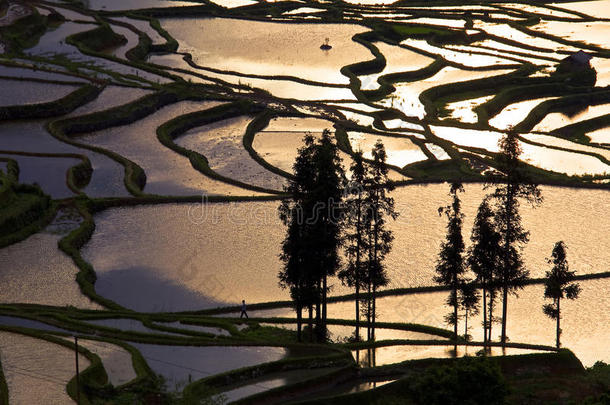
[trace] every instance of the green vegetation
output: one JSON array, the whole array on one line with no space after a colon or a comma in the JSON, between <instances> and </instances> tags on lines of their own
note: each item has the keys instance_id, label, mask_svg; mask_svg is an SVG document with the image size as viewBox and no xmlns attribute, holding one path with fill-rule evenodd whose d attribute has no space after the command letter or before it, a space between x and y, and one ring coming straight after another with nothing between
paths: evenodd
<instances>
[{"instance_id":1,"label":"green vegetation","mask_svg":"<svg viewBox=\"0 0 610 405\"><path fill-rule=\"evenodd\" d=\"M12 24L4 27L0 26L0 37L7 45L10 51L17 53L24 49L30 48L38 43L39 38L43 35L47 28L49 22L47 18L41 15L37 12L33 12L32 14L19 19Z\"/></svg>"},{"instance_id":2,"label":"green vegetation","mask_svg":"<svg viewBox=\"0 0 610 405\"><path fill-rule=\"evenodd\" d=\"M50 197L45 194L38 186L34 185L17 184L17 169L15 164L10 166L7 174L0 170L0 236L0 248L24 239L38 231L50 221L54 215L56 206L51 201Z\"/></svg>"},{"instance_id":3,"label":"green vegetation","mask_svg":"<svg viewBox=\"0 0 610 405\"><path fill-rule=\"evenodd\" d=\"M510 104L542 97L558 97L535 108L517 125L516 132L526 133L551 112L561 112L569 115L591 106L608 104L608 89L595 87L595 70L574 71L561 62L549 76L524 58L556 63L556 55L569 54L557 48L557 54L539 55L548 49L495 36L478 27L476 33L465 31L486 24L507 24L515 30L594 52L596 58L610 57L608 50L543 33L538 35L533 26L545 20L568 21L567 18L515 10L513 5L495 5L492 14L485 9L465 12L462 5L440 2L438 5L450 6L440 13L428 5L405 2L383 7L332 2L314 4L294 2L260 3L231 9L211 4L129 11L89 11L81 0L71 0L57 8L52 2L35 6L52 12L44 17L35 10L32 14L0 28L2 43L9 51L1 56L1 66L40 76L33 80L62 83L58 78L86 83L71 94L52 102L0 107L0 121L53 118L46 126L56 140L94 153L101 153L123 166L125 187L132 196L93 199L82 192L94 170L87 154L10 152L34 157L68 156L81 160L67 172L68 188L80 195L54 202L36 186L19 185L19 169L14 160L0 158L7 170L0 171L0 248L36 233L52 220L58 208L75 208L83 221L59 242L59 249L73 260L80 272L75 276L82 293L103 308L95 310L0 302L0 314L45 323L82 336L115 345L130 353L137 378L121 386L112 387L100 358L82 347L79 350L92 364L80 374L80 395L84 404L199 404L220 402L213 394L257 383L285 372L324 369L318 376L269 390L237 402L279 403L311 397L331 387L349 383L397 380L372 391L309 401L310 403L567 403L604 404L610 401L610 371L602 362L586 371L569 350L506 342L506 295L525 285L546 283L547 297L553 300L546 313L557 318L557 348L560 342L560 299L576 295L572 280L608 277L608 273L570 275L559 255L546 279L528 279L519 248L527 242L527 233L519 224L519 199L537 202L539 195L533 182L607 188L608 175L567 177L518 161L517 134L509 133L499 154L480 146L462 146L433 135L432 125L489 131L489 120ZM157 128L157 140L190 162L203 175L244 189L266 194L255 197L210 195L208 203L282 200L284 222L290 227L283 246L284 272L280 275L293 300L250 304L249 309L297 308L297 318L252 317L240 328L240 320L210 316L234 311L234 306L176 313L136 313L97 293L97 275L80 251L95 233L94 214L115 207L200 202L201 196L151 196L144 193L146 174L139 163L86 142L87 133L137 122L161 108L183 100L227 102L217 107L175 117ZM264 76L209 67L204 57L198 65L154 17L201 15L301 24L337 22L359 24L372 30L354 35L353 40L373 54L341 68L358 103L344 109L374 118L372 126L347 120L340 103L300 101L298 93L288 98L244 84L240 80L274 81L346 90L348 85L292 76ZM438 268L445 285L379 290L389 284L383 260L392 245L392 234L384 228L388 216L394 218L393 202L389 195L394 183L389 181L388 168L410 177L397 184L440 182L440 181L495 181L495 195L480 206L467 257L461 234L461 215L456 189L452 208L445 209L450 221ZM287 359L233 370L189 383L182 393L169 393L163 378L154 374L143 355L127 342L170 346L270 346L287 348ZM179 147L175 140L191 128L238 116L254 116L243 137L243 145L255 162L292 182L288 193L252 185L215 172L202 152ZM317 117L333 122L337 133L326 133L318 144L309 137L294 175L271 164L251 146L273 117ZM389 346L454 346L469 343L473 350L501 346L551 352L524 356L501 356L497 358L425 359L369 368L355 365L349 350L372 350ZM456 325L453 331L420 324L379 322L376 315L376 298L433 291L450 291L450 303L455 308L449 320ZM292 220L300 202L316 214L316 202L348 197L347 266L340 276L355 294L328 297L328 277L339 270L338 248L343 240L338 226L326 214L318 224L304 226ZM62 38L88 57L80 59L68 54L31 55L24 51L65 20L59 12L65 8L94 18L97 28ZM408 139L421 148L428 159L401 167L386 164L386 150L378 143L370 160L354 149L347 131ZM423 39L433 46L470 45L463 55L494 55L480 41L491 40L516 49L497 49L507 62L493 66L468 67L445 57L399 43L408 38ZM470 71L514 68L511 73L431 87L415 100L391 100L399 84L433 77L447 66L461 70L466 77ZM363 90L361 76L396 69L376 45L379 40L435 59L429 66L379 76L377 90ZM144 88L154 92L131 103L68 119L62 116L94 100L109 85ZM609 114L553 130L550 135L590 144L586 134L610 124ZM439 120L447 112L447 104L486 96L494 97L475 109L479 122L465 123ZM479 301L468 295L482 288L485 325L483 342L468 342L468 316ZM17 333L73 349L67 333L0 325L0 331ZM326 325L355 326L358 339L360 328L367 328L369 340L333 344L327 340ZM374 341L375 328L427 333L440 339ZM341 194L342 174L338 165L338 149L353 156L352 179L357 187L349 196ZM149 328L145 333L100 326L89 322L102 319L132 319ZM183 56L189 69L173 69L171 66L153 65L146 60L152 52ZM354 319L327 318L326 304L347 301L356 305ZM502 342L491 342L497 293L504 293ZM139 42L125 53L126 60L111 53L128 40L112 30L117 26L133 30ZM116 16L148 21L164 40L153 44L152 38ZM433 18L466 21L465 29L429 24ZM427 114L421 119L398 101L421 102ZM7 380L0 369L0 405L8 402ZM228 336L183 328L187 325L218 327ZM388 129L382 121L400 119L414 129ZM311 4L322 13L281 14ZM465 311L465 340L458 336L459 309ZM431 144L446 152L448 159L435 158ZM468 264L476 276L474 283L462 276ZM76 380L72 379L66 388L72 398L76 397ZM163 84L140 74L145 71L171 83ZM297 324L297 331L264 325ZM573 20L596 21L576 11ZM309 326L303 328L302 310L309 312ZM200 79L200 84L187 82L176 74ZM425 24L411 24L409 19L428 18ZM9 5L0 0L0 18ZM315 337L320 344L298 343Z\"/></svg>"},{"instance_id":4,"label":"green vegetation","mask_svg":"<svg viewBox=\"0 0 610 405\"><path fill-rule=\"evenodd\" d=\"M505 403L505 399L508 393L508 388L499 366L495 361L484 358L478 359L466 358L462 360L456 361L454 365L444 365L429 368L421 375L416 378L413 386L414 396L420 404L473 404L489 405L494 404L501 405Z\"/></svg>"},{"instance_id":5,"label":"green vegetation","mask_svg":"<svg viewBox=\"0 0 610 405\"><path fill-rule=\"evenodd\" d=\"M315 405L328 404L437 404L461 403L476 404L571 403L603 404L608 393L604 394L603 383L599 384L595 381L607 381L605 370L608 366L601 364L585 372L578 361L570 351L562 351L555 354L538 354L514 356L504 356L495 358L433 359L418 360L382 367L383 374L369 374L379 379L381 375L399 377L396 381L368 391L307 401L299 404Z\"/></svg>"},{"instance_id":6,"label":"green vegetation","mask_svg":"<svg viewBox=\"0 0 610 405\"><path fill-rule=\"evenodd\" d=\"M113 31L109 25L103 24L97 28L70 36L66 38L67 42L72 44L79 45L93 52L98 52L114 48L127 43L127 39L123 35L117 34Z\"/></svg>"},{"instance_id":7,"label":"green vegetation","mask_svg":"<svg viewBox=\"0 0 610 405\"><path fill-rule=\"evenodd\" d=\"M84 104L94 100L101 92L104 88L91 85L85 85L66 96L54 101L46 103L22 105L0 107L0 121L7 120L30 119L46 118L58 116L66 114L74 110Z\"/></svg>"},{"instance_id":8,"label":"green vegetation","mask_svg":"<svg viewBox=\"0 0 610 405\"><path fill-rule=\"evenodd\" d=\"M0 356L0 405L9 405L9 397L8 386L6 381L6 377L3 370L2 359Z\"/></svg>"},{"instance_id":9,"label":"green vegetation","mask_svg":"<svg viewBox=\"0 0 610 405\"><path fill-rule=\"evenodd\" d=\"M200 153L183 148L174 142L175 139L186 132L190 129L227 119L236 117L247 114L259 112L260 108L249 103L241 102L229 103L206 110L177 117L165 123L158 128L157 133L157 137L162 144L182 155L188 157L193 167L197 170L211 178L241 187L245 189L273 194L279 194L278 191L261 187L253 186L219 174L209 167L208 160Z\"/></svg>"},{"instance_id":10,"label":"green vegetation","mask_svg":"<svg viewBox=\"0 0 610 405\"><path fill-rule=\"evenodd\" d=\"M442 28L437 26L416 25L400 24L396 23L392 24L387 24L374 24L373 26L380 35L394 41L399 42L407 38L426 39L436 43L454 43L466 41L466 36L460 31Z\"/></svg>"},{"instance_id":11,"label":"green vegetation","mask_svg":"<svg viewBox=\"0 0 610 405\"><path fill-rule=\"evenodd\" d=\"M79 269L76 279L82 292L91 299L107 308L120 310L124 309L121 306L97 294L94 287L94 284L97 278L93 267L83 259L80 252L80 248L89 240L95 229L95 225L93 219L86 206L86 202L77 202L76 206L84 220L79 227L63 238L59 242L59 248L71 258Z\"/></svg>"},{"instance_id":12,"label":"green vegetation","mask_svg":"<svg viewBox=\"0 0 610 405\"><path fill-rule=\"evenodd\" d=\"M577 111L588 106L604 104L610 100L610 91L600 90L596 90L578 94L574 94L556 99L546 101L535 107L514 129L517 132L526 132L530 130L548 114L555 112L562 112Z\"/></svg>"}]
</instances>

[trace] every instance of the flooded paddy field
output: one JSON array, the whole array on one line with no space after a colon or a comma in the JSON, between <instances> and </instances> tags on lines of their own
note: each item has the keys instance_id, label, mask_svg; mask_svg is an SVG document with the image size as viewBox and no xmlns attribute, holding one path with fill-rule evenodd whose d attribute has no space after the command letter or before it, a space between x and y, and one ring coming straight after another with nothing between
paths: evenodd
<instances>
[{"instance_id":1,"label":"flooded paddy field","mask_svg":"<svg viewBox=\"0 0 610 405\"><path fill-rule=\"evenodd\" d=\"M0 358L10 403L74 403L72 333L81 337L81 367L91 400L100 398L93 387L114 386L116 395L131 395L149 382L169 396L192 395L230 402L264 397L302 388L312 394L299 400L366 391L401 378L402 373L373 378L351 375L354 366L373 374L404 361L477 355L483 338L481 313L469 318L471 345L460 344L456 353L445 316L447 291L438 291L435 268L448 223L437 209L450 203L449 182L464 181L462 236L468 248L478 205L495 188L483 186L503 171L500 141L514 135L521 152L517 166L540 186L544 200L536 209L523 201L518 209L529 239L522 252L529 282L508 299L507 348L493 347L491 356L554 355L555 323L543 314L545 277L554 243L563 241L582 290L579 299L561 303L561 342L587 367L610 358L608 349L609 277L610 92L609 2L449 4L440 1L423 8L407 1L279 2L228 0L201 2L158 0L90 0L80 3L0 3L0 287ZM346 173L359 150L370 168L376 142L383 142L397 217L386 225L395 238L385 261L388 283L377 291L377 347L353 345L354 291L335 276L329 277L328 344L296 345L296 318L289 291L279 285L282 245L287 231L277 212L297 169L294 165L308 133L318 142L327 128ZM49 206L36 206L32 195L48 196ZM243 299L251 319L238 319ZM492 341L499 342L500 324L493 324Z\"/></svg>"},{"instance_id":2,"label":"flooded paddy field","mask_svg":"<svg viewBox=\"0 0 610 405\"><path fill-rule=\"evenodd\" d=\"M7 332L0 332L0 348L3 354L3 370L9 390L9 398L12 403L19 403L42 404L49 403L66 404L71 402L65 387L75 374L73 365L74 361L74 353L69 348L47 342L43 340ZM86 369L89 360L81 356L80 362Z\"/></svg>"},{"instance_id":3,"label":"flooded paddy field","mask_svg":"<svg viewBox=\"0 0 610 405\"><path fill-rule=\"evenodd\" d=\"M251 203L174 205L112 209L96 216L96 231L82 253L99 274L97 287L104 289L102 295L108 295L121 304L141 311L176 311L235 304L244 298L249 302L275 301L288 298L288 293L279 288L276 278L281 266L278 256L283 235L281 224L276 215L277 203ZM607 272L607 240L598 241L597 232L602 232L610 226L607 219L598 215L605 207L605 191L561 189L548 187L543 189L546 200L543 206L535 209L523 207L524 225L530 232L530 242L524 251L532 277L543 277L547 267L545 260L557 240L563 240L570 248L571 261L578 264L578 272L584 274ZM448 185L402 187L393 193L400 217L392 226L396 238L395 247L388 257L388 269L391 281L390 287L417 287L433 285L434 265L445 231L445 222L438 216L437 208L448 202ZM484 193L479 186L469 186L463 198L465 221L464 236L470 235L472 221ZM334 295L350 292L336 280L333 289ZM146 281L148 288L133 292L133 286ZM166 230L163 236L148 232L163 226ZM586 225L590 231L584 234L577 230ZM257 267L255 280L248 268ZM256 245L249 244L250 240L258 240Z\"/></svg>"},{"instance_id":4,"label":"flooded paddy field","mask_svg":"<svg viewBox=\"0 0 610 405\"><path fill-rule=\"evenodd\" d=\"M229 71L272 76L296 76L300 78L327 83L349 83L348 78L340 74L340 69L352 61L362 61L372 58L371 53L364 47L350 40L353 35L367 30L357 25L285 24L239 20L207 19L191 24L183 19L162 20L162 26L183 45L183 51L191 53L195 62L203 66ZM337 52L320 52L319 47L326 37L336 46Z\"/></svg>"},{"instance_id":5,"label":"flooded paddy field","mask_svg":"<svg viewBox=\"0 0 610 405\"><path fill-rule=\"evenodd\" d=\"M12 80L0 80L0 84L3 90L0 100L0 106L6 106L24 104L30 104L46 102L61 98L73 91L78 87L72 86L55 84L41 83L34 83L24 86L22 81Z\"/></svg>"}]
</instances>

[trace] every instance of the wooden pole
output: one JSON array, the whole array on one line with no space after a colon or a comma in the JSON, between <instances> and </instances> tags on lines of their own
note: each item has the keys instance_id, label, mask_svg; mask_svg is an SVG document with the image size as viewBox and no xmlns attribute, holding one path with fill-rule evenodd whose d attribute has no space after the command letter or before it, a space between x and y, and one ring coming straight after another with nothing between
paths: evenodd
<instances>
[{"instance_id":1,"label":"wooden pole","mask_svg":"<svg viewBox=\"0 0 610 405\"><path fill-rule=\"evenodd\" d=\"M74 335L75 351L75 355L76 377L76 399L77 405L80 405L80 392L79 371L78 350L78 337Z\"/></svg>"}]
</instances>

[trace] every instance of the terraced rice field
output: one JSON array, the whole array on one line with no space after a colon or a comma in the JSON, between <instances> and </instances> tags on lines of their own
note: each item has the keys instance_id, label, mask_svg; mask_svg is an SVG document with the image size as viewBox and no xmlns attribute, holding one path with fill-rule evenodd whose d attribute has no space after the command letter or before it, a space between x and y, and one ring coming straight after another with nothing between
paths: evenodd
<instances>
[{"instance_id":1,"label":"terraced rice field","mask_svg":"<svg viewBox=\"0 0 610 405\"><path fill-rule=\"evenodd\" d=\"M446 227L436 208L448 204L446 181L466 181L464 236L468 235L489 173L497 167L498 141L509 132L517 133L527 170L541 186L545 200L541 208L522 207L522 216L531 239L524 253L531 278L543 278L553 243L562 239L569 247L569 259L582 280L583 297L563 312L563 343L587 366L610 357L607 345L610 321L608 300L610 149L610 2L445 4L441 1L423 5L405 0L285 1L230 0L193 2L162 0L89 0L81 3L60 1L0 2L0 182L36 183L52 202L38 232L22 240L0 239L0 348L3 376L11 403L72 403L75 399L72 333L81 336L80 365L84 383L98 387L108 383L122 393L150 380L158 391L236 401L297 386L317 387L325 379L349 380L319 396L370 389L400 376L377 383L349 379L352 365L374 367L420 358L456 356L447 351L451 334L443 318L446 293L425 289L434 284L434 265ZM296 321L288 292L278 287L279 253L285 229L276 214L305 133L317 135L330 128L346 169L359 149L370 160L372 146L380 138L385 146L399 219L391 224L396 240L387 261L390 285L378 302L378 341L392 341L375 349L356 350L347 341L353 330L354 301L350 290L333 277L328 329L336 345L295 345L290 342ZM508 333L513 347L493 355L553 351L554 324L542 315L542 287L538 280L510 299ZM482 339L480 315L472 320L473 347L460 348L457 355L476 352ZM558 63L582 50L591 58L562 70ZM250 320L238 320L240 300L248 302Z\"/></svg>"}]
</instances>

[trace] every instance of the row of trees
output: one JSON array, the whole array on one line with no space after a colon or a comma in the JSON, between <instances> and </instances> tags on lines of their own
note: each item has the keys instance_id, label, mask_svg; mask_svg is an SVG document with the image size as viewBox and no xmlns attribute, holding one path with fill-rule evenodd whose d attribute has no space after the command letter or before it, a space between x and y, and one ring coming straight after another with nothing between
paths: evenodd
<instances>
[{"instance_id":1,"label":"row of trees","mask_svg":"<svg viewBox=\"0 0 610 405\"><path fill-rule=\"evenodd\" d=\"M500 341L504 346L507 341L506 331L508 307L508 295L523 288L529 276L529 272L525 267L522 255L523 248L529 239L529 233L522 227L519 209L521 200L535 207L541 204L542 198L539 187L527 177L519 162L521 151L516 134L509 133L500 142L500 152L497 158L499 172L486 187L495 189L484 198L478 209L471 237L472 244L467 253L462 236L463 217L458 192L464 191L460 183L451 184L450 195L453 201L450 206L439 208L439 214L445 214L448 219L446 240L442 243L436 267L435 281L450 288L447 304L453 309L446 317L447 323L454 326L454 333L458 336L459 309L464 312L465 328L465 337L468 338L468 315L479 313L479 303L482 295L484 344L492 340L492 326L495 320L494 311L497 300L501 299L502 308ZM552 299L553 303L544 306L543 312L557 321L557 348L560 344L560 302L562 298L575 299L580 291L579 285L572 283L574 272L569 272L564 242L556 242L550 261L554 266L547 274L544 297ZM467 268L473 271L474 278L467 278Z\"/></svg>"},{"instance_id":2,"label":"row of trees","mask_svg":"<svg viewBox=\"0 0 610 405\"><path fill-rule=\"evenodd\" d=\"M280 256L284 266L279 275L281 287L289 289L297 315L297 335L301 341L304 309L308 311L308 323L310 332L315 330L318 339L323 340L326 336L328 277L338 274L341 280L356 291L356 336L359 337L361 311L367 319L367 337L374 340L374 326L376 315L376 293L380 287L387 285L388 281L384 260L391 248L393 236L386 226L388 218L395 219L394 201L388 194L392 188L388 183L388 171L384 146L380 141L374 145L371 161L366 162L361 152L355 153L350 169L351 180L348 181L330 131L325 130L319 140L310 135L304 136L304 146L299 149L293 169L294 175L285 190L293 198L284 200L279 208L279 215L287 229ZM347 265L342 267L340 254L343 248L347 259ZM362 300L364 309L359 308Z\"/></svg>"},{"instance_id":3,"label":"row of trees","mask_svg":"<svg viewBox=\"0 0 610 405\"><path fill-rule=\"evenodd\" d=\"M388 194L393 188L388 179L385 149L380 140L373 146L372 159L365 161L362 152L355 152L349 171L350 181L342 167L337 147L330 132L326 129L317 141L312 135L306 135L293 167L294 175L286 189L292 198L282 201L278 214L287 228L280 257L284 264L279 276L281 286L289 290L296 310L298 338L302 339L303 311L307 312L309 329L320 340L326 339L327 299L329 291L328 278L337 275L343 283L355 289L356 340L360 337L360 314L366 318L368 340L374 340L377 291L389 282L384 261L392 246L393 236L386 222L397 217L393 200ZM521 151L516 134L508 133L500 142L500 152L496 158L497 172L486 186L491 192L483 199L476 216L471 237L471 246L467 250L462 235L463 216L459 194L464 189L459 182L450 187L451 205L439 208L439 214L447 217L447 233L437 261L435 281L448 287L450 291L447 303L453 310L445 317L458 337L458 319L465 319L465 335L468 335L468 317L479 312L479 304L482 297L484 343L491 341L495 307L501 301L501 343L505 345L509 295L524 287L529 275L521 253L530 235L523 227L519 210L522 201L536 207L542 203L540 188L526 176L519 159ZM574 273L568 270L564 242L557 242L552 255L553 270L547 273L545 296L554 302L544 306L544 313L557 321L557 346L559 342L560 299L565 298L577 298L580 288L573 283ZM341 251L346 259L345 266L341 262ZM473 277L467 277L471 269Z\"/></svg>"}]
</instances>

